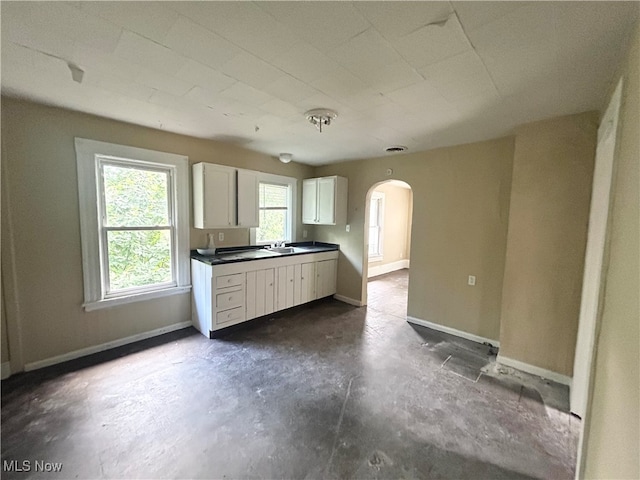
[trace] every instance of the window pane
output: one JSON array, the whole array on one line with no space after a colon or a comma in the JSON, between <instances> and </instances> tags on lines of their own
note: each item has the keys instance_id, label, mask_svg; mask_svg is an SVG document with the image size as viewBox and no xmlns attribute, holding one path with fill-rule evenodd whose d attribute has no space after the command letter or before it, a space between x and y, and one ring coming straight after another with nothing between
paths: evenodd
<instances>
[{"instance_id":1,"label":"window pane","mask_svg":"<svg viewBox=\"0 0 640 480\"><path fill-rule=\"evenodd\" d=\"M374 198L371 200L370 207L370 226L378 226L379 213L380 199L378 198Z\"/></svg>"},{"instance_id":2,"label":"window pane","mask_svg":"<svg viewBox=\"0 0 640 480\"><path fill-rule=\"evenodd\" d=\"M108 231L109 278L111 291L134 287L142 287L172 281L171 260L171 242L169 230L148 230L143 231Z\"/></svg>"},{"instance_id":3,"label":"window pane","mask_svg":"<svg viewBox=\"0 0 640 480\"><path fill-rule=\"evenodd\" d=\"M267 242L285 240L286 238L286 231L287 211L283 209L284 210L260 210L260 226L256 231L256 240L259 242Z\"/></svg>"},{"instance_id":4,"label":"window pane","mask_svg":"<svg viewBox=\"0 0 640 480\"><path fill-rule=\"evenodd\" d=\"M369 255L374 255L379 253L379 228L376 226L369 228Z\"/></svg>"},{"instance_id":5,"label":"window pane","mask_svg":"<svg viewBox=\"0 0 640 480\"><path fill-rule=\"evenodd\" d=\"M288 186L279 185L263 183L260 183L259 198L259 204L260 208L276 207L287 208L288 204Z\"/></svg>"},{"instance_id":6,"label":"window pane","mask_svg":"<svg viewBox=\"0 0 640 480\"><path fill-rule=\"evenodd\" d=\"M169 224L168 205L168 172L152 171L129 167L106 164L103 167L103 177L105 194L106 226L152 226Z\"/></svg>"}]
</instances>

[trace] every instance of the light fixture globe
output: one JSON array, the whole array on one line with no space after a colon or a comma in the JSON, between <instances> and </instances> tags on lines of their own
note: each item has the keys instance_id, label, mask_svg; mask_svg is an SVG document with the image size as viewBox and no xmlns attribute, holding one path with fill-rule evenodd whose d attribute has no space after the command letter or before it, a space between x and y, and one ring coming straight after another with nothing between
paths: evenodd
<instances>
[{"instance_id":1,"label":"light fixture globe","mask_svg":"<svg viewBox=\"0 0 640 480\"><path fill-rule=\"evenodd\" d=\"M322 133L322 127L330 125L332 120L336 119L338 115L334 110L322 108L314 109L305 112L305 116L309 122L316 126L320 133Z\"/></svg>"},{"instance_id":2,"label":"light fixture globe","mask_svg":"<svg viewBox=\"0 0 640 480\"><path fill-rule=\"evenodd\" d=\"M290 153L280 153L279 158L279 160L283 163L289 163L292 159L292 154Z\"/></svg>"}]
</instances>

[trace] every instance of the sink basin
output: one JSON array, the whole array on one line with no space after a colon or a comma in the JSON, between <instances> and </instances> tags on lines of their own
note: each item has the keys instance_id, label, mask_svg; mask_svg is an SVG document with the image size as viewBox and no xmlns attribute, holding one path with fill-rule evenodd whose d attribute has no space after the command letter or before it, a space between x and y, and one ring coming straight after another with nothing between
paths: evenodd
<instances>
[{"instance_id":1,"label":"sink basin","mask_svg":"<svg viewBox=\"0 0 640 480\"><path fill-rule=\"evenodd\" d=\"M272 253L265 249L255 249L257 250L235 251L226 253L222 253L218 256L226 260L256 259L264 258L268 258L278 256L278 253Z\"/></svg>"},{"instance_id":2,"label":"sink basin","mask_svg":"<svg viewBox=\"0 0 640 480\"><path fill-rule=\"evenodd\" d=\"M296 251L295 247L277 247L273 248L269 248L267 251L273 252L281 254L285 254L292 253L296 252Z\"/></svg>"}]
</instances>

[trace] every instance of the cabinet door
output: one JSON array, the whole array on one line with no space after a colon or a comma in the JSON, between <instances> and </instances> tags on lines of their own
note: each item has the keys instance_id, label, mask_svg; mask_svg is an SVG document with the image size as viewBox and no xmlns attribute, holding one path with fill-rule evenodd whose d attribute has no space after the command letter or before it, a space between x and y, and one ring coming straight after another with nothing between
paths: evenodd
<instances>
[{"instance_id":1,"label":"cabinet door","mask_svg":"<svg viewBox=\"0 0 640 480\"><path fill-rule=\"evenodd\" d=\"M231 168L227 168L210 164L204 164L203 192L204 202L203 210L204 222L204 228L223 228L235 225L235 170Z\"/></svg>"},{"instance_id":2,"label":"cabinet door","mask_svg":"<svg viewBox=\"0 0 640 480\"><path fill-rule=\"evenodd\" d=\"M316 267L316 298L321 298L332 295L336 293L336 273L337 260L327 260L323 261L317 262Z\"/></svg>"},{"instance_id":3,"label":"cabinet door","mask_svg":"<svg viewBox=\"0 0 640 480\"><path fill-rule=\"evenodd\" d=\"M310 302L316 298L315 293L316 278L315 267L316 264L313 262L301 264L301 280L300 284L301 290L301 303Z\"/></svg>"},{"instance_id":4,"label":"cabinet door","mask_svg":"<svg viewBox=\"0 0 640 480\"><path fill-rule=\"evenodd\" d=\"M294 305L296 306L302 304L302 264L294 265L294 280L293 282L294 286Z\"/></svg>"},{"instance_id":5,"label":"cabinet door","mask_svg":"<svg viewBox=\"0 0 640 480\"><path fill-rule=\"evenodd\" d=\"M246 276L247 280L246 292L247 294L246 308L247 314L247 319L260 317L274 312L274 269L266 269L253 272L247 272Z\"/></svg>"},{"instance_id":6,"label":"cabinet door","mask_svg":"<svg viewBox=\"0 0 640 480\"><path fill-rule=\"evenodd\" d=\"M303 208L302 219L304 224L313 224L317 223L317 179L305 179L303 182Z\"/></svg>"},{"instance_id":7,"label":"cabinet door","mask_svg":"<svg viewBox=\"0 0 640 480\"><path fill-rule=\"evenodd\" d=\"M264 311L263 315L272 314L275 310L275 269L268 269L264 271L264 282L265 294Z\"/></svg>"},{"instance_id":8,"label":"cabinet door","mask_svg":"<svg viewBox=\"0 0 640 480\"><path fill-rule=\"evenodd\" d=\"M245 302L246 308L246 318L247 320L255 318L261 315L257 313L257 308L259 300L260 295L257 281L259 280L257 274L258 272L246 272L246 298Z\"/></svg>"},{"instance_id":9,"label":"cabinet door","mask_svg":"<svg viewBox=\"0 0 640 480\"><path fill-rule=\"evenodd\" d=\"M258 176L256 172L244 170L237 170L237 225L241 227L259 227L259 213L258 195L259 187Z\"/></svg>"},{"instance_id":10,"label":"cabinet door","mask_svg":"<svg viewBox=\"0 0 640 480\"><path fill-rule=\"evenodd\" d=\"M277 278L278 297L277 306L278 311L294 306L294 265L278 267Z\"/></svg>"},{"instance_id":11,"label":"cabinet door","mask_svg":"<svg viewBox=\"0 0 640 480\"><path fill-rule=\"evenodd\" d=\"M317 186L318 191L317 198L317 223L327 225L335 224L335 189L336 181L335 177L317 178L318 183Z\"/></svg>"}]
</instances>

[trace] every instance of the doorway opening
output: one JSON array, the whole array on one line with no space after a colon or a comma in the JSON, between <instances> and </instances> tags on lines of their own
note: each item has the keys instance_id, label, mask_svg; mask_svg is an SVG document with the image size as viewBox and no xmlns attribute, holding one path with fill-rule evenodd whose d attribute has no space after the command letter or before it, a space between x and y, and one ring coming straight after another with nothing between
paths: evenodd
<instances>
[{"instance_id":1,"label":"doorway opening","mask_svg":"<svg viewBox=\"0 0 640 480\"><path fill-rule=\"evenodd\" d=\"M413 204L413 193L409 184L398 180L390 180L373 185L367 194L366 202L363 274L363 302L371 309L401 318L406 320L407 308Z\"/></svg>"}]
</instances>

